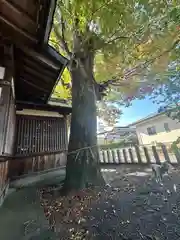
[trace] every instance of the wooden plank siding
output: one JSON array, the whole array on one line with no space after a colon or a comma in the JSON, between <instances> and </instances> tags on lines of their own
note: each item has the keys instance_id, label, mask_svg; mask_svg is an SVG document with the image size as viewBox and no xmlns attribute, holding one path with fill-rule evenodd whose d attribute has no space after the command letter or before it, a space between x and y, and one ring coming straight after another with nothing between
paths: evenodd
<instances>
[{"instance_id":1,"label":"wooden plank siding","mask_svg":"<svg viewBox=\"0 0 180 240\"><path fill-rule=\"evenodd\" d=\"M38 116L21 115L17 115L16 120L17 122L16 126L17 130L16 135L16 150L15 155L21 157L21 156L40 155L48 153L61 152L67 150L67 129L66 122L65 118L48 117ZM60 136L61 141L58 140Z\"/></svg>"},{"instance_id":2,"label":"wooden plank siding","mask_svg":"<svg viewBox=\"0 0 180 240\"><path fill-rule=\"evenodd\" d=\"M39 173L48 170L54 169L58 167L65 166L66 162L66 154L68 145L67 132L67 122L65 117L55 117L31 115L17 114L16 117L16 135L15 156L10 162L9 175L11 180L21 176L35 173Z\"/></svg>"},{"instance_id":3,"label":"wooden plank siding","mask_svg":"<svg viewBox=\"0 0 180 240\"><path fill-rule=\"evenodd\" d=\"M8 177L7 179L8 171L8 161L3 161L5 162L0 162L0 194L1 192L0 196L1 195L4 189L8 182Z\"/></svg>"},{"instance_id":4,"label":"wooden plank siding","mask_svg":"<svg viewBox=\"0 0 180 240\"><path fill-rule=\"evenodd\" d=\"M66 152L62 152L60 153L52 153L48 155L30 156L28 158L28 156L21 158L16 158L12 161L11 162L11 167L9 173L11 180L18 178L16 177L21 177L35 173L41 173L48 170L52 170L57 168L60 167L64 167L66 163Z\"/></svg>"},{"instance_id":5,"label":"wooden plank siding","mask_svg":"<svg viewBox=\"0 0 180 240\"><path fill-rule=\"evenodd\" d=\"M10 160L13 155L14 151L14 147L15 125L15 109L14 98L12 88L10 84L5 85L1 82L0 81L0 86L2 89L0 99L0 205L2 204L7 193L9 184L9 179L8 175L9 169L9 158ZM10 78L8 75L8 82L10 82Z\"/></svg>"},{"instance_id":6,"label":"wooden plank siding","mask_svg":"<svg viewBox=\"0 0 180 240\"><path fill-rule=\"evenodd\" d=\"M14 98L12 92L12 91L8 94L10 94L9 104L7 108L7 116L5 124L5 136L3 149L3 153L4 155L12 157L14 155L14 151L15 135L16 120L15 107Z\"/></svg>"}]
</instances>

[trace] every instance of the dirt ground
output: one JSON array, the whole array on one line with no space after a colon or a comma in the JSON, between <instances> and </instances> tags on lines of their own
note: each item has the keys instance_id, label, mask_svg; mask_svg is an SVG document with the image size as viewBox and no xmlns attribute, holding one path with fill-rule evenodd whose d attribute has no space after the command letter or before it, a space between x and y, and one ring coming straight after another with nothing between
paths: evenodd
<instances>
[{"instance_id":1,"label":"dirt ground","mask_svg":"<svg viewBox=\"0 0 180 240\"><path fill-rule=\"evenodd\" d=\"M68 197L60 197L52 192L53 187L41 189L41 202L44 208L45 214L49 221L53 230L57 235L57 239L91 239L104 240L108 239L119 240L169 240L173 240L180 239L180 170L177 168L171 171L169 175L163 177L163 186L159 185L152 179L150 167L130 165L122 165L117 167L114 166L102 169L107 185L104 189L89 189Z\"/></svg>"}]
</instances>

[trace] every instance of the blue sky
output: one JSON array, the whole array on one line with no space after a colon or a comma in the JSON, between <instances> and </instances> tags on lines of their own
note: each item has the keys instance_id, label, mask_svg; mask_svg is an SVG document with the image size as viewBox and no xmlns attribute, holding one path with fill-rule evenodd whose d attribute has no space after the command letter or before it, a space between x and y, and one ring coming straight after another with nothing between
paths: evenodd
<instances>
[{"instance_id":1,"label":"blue sky","mask_svg":"<svg viewBox=\"0 0 180 240\"><path fill-rule=\"evenodd\" d=\"M145 117L150 114L157 112L159 105L153 103L152 100L147 97L145 99L141 100L135 100L133 101L131 106L127 108L123 107L124 108L121 108L123 113L120 117L120 118L117 124L119 126L125 126L133 122Z\"/></svg>"}]
</instances>

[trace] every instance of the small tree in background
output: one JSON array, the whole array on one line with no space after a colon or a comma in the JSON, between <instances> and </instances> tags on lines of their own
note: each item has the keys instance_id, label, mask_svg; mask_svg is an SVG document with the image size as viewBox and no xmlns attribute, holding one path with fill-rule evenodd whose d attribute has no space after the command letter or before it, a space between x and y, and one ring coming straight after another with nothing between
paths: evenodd
<instances>
[{"instance_id":1,"label":"small tree in background","mask_svg":"<svg viewBox=\"0 0 180 240\"><path fill-rule=\"evenodd\" d=\"M132 0L128 1L122 0L98 0L94 1L74 0L58 0L50 42L63 54L69 59L68 70L70 74L72 82L72 105L71 130L69 143L65 182L64 189L68 191L83 188L89 184L98 185L104 182L100 172L98 152L97 147L97 120L96 101L100 99L105 90L109 85L113 86L113 90L108 93L111 100L117 92L121 98L132 95L139 89L156 82L156 80L150 74L161 73L166 69L171 60L171 56L179 41L176 23L175 24L173 19L177 14L177 4L175 0L173 3L162 0L160 1L151 0L147 1L139 0Z\"/></svg>"}]
</instances>

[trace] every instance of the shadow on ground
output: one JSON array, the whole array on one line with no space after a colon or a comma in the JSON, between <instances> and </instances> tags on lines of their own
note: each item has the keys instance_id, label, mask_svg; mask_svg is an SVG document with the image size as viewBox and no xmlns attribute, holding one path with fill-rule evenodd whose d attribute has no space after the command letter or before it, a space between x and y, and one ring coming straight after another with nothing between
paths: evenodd
<instances>
[{"instance_id":1,"label":"shadow on ground","mask_svg":"<svg viewBox=\"0 0 180 240\"><path fill-rule=\"evenodd\" d=\"M87 193L79 192L76 197L63 198L49 194L49 190L61 181L64 175L60 176L52 176L49 178L41 177L41 181L37 183L29 184L25 187L16 189L13 193L9 195L0 211L0 239L5 240L26 240L69 239L91 239L104 240L108 239L119 240L172 240L180 239L180 230L179 226L180 222L180 173L179 169L173 170L169 175L164 177L163 181L164 185L161 186L151 179L151 169L145 166L127 165L120 165L122 166L103 167L102 171L104 175L107 185L105 188L92 190ZM42 187L45 194L42 194ZM50 230L49 225L52 227Z\"/></svg>"},{"instance_id":2,"label":"shadow on ground","mask_svg":"<svg viewBox=\"0 0 180 240\"><path fill-rule=\"evenodd\" d=\"M161 186L151 179L151 169L146 167L137 168L135 167L131 168L117 168L114 174L107 171L106 178L109 178L110 184L114 187L119 189L117 194L113 194L112 198L100 207L104 209L109 213L116 213L109 216L105 213L101 218L97 211L93 211L92 213L98 221L98 228L93 230L95 237L94 239L131 239L135 240L142 239L152 239L156 240L159 239L164 240L173 239L180 239L180 230L179 226L180 220L180 179L179 170L171 172L168 176L164 176L163 182L163 186Z\"/></svg>"},{"instance_id":3,"label":"shadow on ground","mask_svg":"<svg viewBox=\"0 0 180 240\"><path fill-rule=\"evenodd\" d=\"M15 181L11 185L10 192L11 192L0 209L0 240L52 240L57 239L55 235L49 228L49 224L44 214L44 210L40 204L39 193L39 188L52 184L54 185L62 181L64 174L61 169L61 173L60 171L53 172L45 175L28 177L28 178Z\"/></svg>"},{"instance_id":4,"label":"shadow on ground","mask_svg":"<svg viewBox=\"0 0 180 240\"><path fill-rule=\"evenodd\" d=\"M137 166L124 165L116 167L104 167L102 171L108 184L105 189L96 189L96 193L97 197L79 193L78 200L73 198L57 198L52 197L50 205L51 208L49 216L53 217L54 231L59 235L59 239L93 239L104 240L108 239L119 240L137 240L141 239L146 240L158 240L180 239L180 230L179 226L180 220L180 179L179 170L173 170L168 176L164 176L163 182L163 186L161 186L151 179L151 169L144 166ZM48 207L48 197L45 206Z\"/></svg>"}]
</instances>

